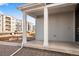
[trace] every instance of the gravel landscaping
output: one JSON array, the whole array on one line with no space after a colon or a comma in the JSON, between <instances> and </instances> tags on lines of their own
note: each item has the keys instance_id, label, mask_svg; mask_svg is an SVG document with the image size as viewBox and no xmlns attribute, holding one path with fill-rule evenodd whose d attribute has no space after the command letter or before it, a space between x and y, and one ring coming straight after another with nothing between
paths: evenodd
<instances>
[{"instance_id":1,"label":"gravel landscaping","mask_svg":"<svg viewBox=\"0 0 79 59\"><path fill-rule=\"evenodd\" d=\"M30 48L25 48L21 49L17 54L16 52L15 56L71 56L73 55L63 53L51 51L42 50L38 49Z\"/></svg>"}]
</instances>

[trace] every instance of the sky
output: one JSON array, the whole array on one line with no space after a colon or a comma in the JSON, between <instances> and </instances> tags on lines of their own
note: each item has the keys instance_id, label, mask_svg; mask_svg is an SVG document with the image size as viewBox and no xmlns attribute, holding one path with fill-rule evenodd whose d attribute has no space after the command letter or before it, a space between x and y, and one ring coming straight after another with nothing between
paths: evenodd
<instances>
[{"instance_id":1,"label":"sky","mask_svg":"<svg viewBox=\"0 0 79 59\"><path fill-rule=\"evenodd\" d=\"M21 11L17 9L17 7L24 4L25 3L0 3L0 14L1 14L7 15L15 17L17 20L22 19L22 12ZM35 26L35 19L29 16L28 17L28 21L32 22Z\"/></svg>"}]
</instances>

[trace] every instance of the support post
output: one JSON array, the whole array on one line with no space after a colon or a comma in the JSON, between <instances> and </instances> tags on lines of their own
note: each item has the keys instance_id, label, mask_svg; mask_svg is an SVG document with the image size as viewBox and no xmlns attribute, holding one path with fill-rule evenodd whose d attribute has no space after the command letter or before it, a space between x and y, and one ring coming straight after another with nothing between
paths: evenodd
<instances>
[{"instance_id":1,"label":"support post","mask_svg":"<svg viewBox=\"0 0 79 59\"><path fill-rule=\"evenodd\" d=\"M44 47L48 47L48 9L45 5L44 10L44 41L43 45Z\"/></svg>"},{"instance_id":2,"label":"support post","mask_svg":"<svg viewBox=\"0 0 79 59\"><path fill-rule=\"evenodd\" d=\"M27 44L27 16L25 12L23 12L23 20L22 25L23 23L23 30L22 28L23 32L23 36L22 43L22 47L26 42Z\"/></svg>"}]
</instances>

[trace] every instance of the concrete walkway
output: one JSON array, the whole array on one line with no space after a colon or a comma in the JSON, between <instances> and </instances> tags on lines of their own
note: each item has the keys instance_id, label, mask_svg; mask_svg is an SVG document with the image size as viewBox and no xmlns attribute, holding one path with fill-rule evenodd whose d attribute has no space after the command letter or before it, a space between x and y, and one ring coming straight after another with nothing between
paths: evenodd
<instances>
[{"instance_id":1,"label":"concrete walkway","mask_svg":"<svg viewBox=\"0 0 79 59\"><path fill-rule=\"evenodd\" d=\"M61 42L49 41L49 46L47 48L43 47L43 41L39 41L35 40L36 41L29 41L26 45L25 43L25 47L30 47L40 49L46 50L53 51L61 52L70 54L79 55L79 44L70 42Z\"/></svg>"},{"instance_id":2,"label":"concrete walkway","mask_svg":"<svg viewBox=\"0 0 79 59\"><path fill-rule=\"evenodd\" d=\"M52 51L53 52L49 51L43 50L31 48L26 48L26 47L22 49L13 56L72 56L70 54L66 54ZM0 45L0 56L9 56L13 53L19 48L21 47L14 46L2 45Z\"/></svg>"},{"instance_id":3,"label":"concrete walkway","mask_svg":"<svg viewBox=\"0 0 79 59\"><path fill-rule=\"evenodd\" d=\"M30 48L26 47L28 48L24 47L26 48L21 49L19 52L14 55L15 56L71 56L73 55L62 53L56 52L54 51L50 51L39 49Z\"/></svg>"},{"instance_id":4,"label":"concrete walkway","mask_svg":"<svg viewBox=\"0 0 79 59\"><path fill-rule=\"evenodd\" d=\"M49 42L49 46L48 47L43 47L43 41L36 41L36 40L33 40L33 41L28 41L26 44L23 45L26 47L26 49L22 49L22 53L25 51L28 51L29 49L27 49L27 47L34 48L36 49L48 50L48 51L56 51L56 52L66 53L66 54L70 54L70 55L79 55L79 44L76 43L71 43L71 42L54 42L54 41L51 41ZM5 45L0 47L0 53L2 53L1 55L9 55L14 52L18 49L16 47L21 45L21 43L3 42L0 41L0 45ZM10 49L10 52L7 54L8 51L6 51ZM17 55L22 55L22 54L17 54ZM27 52L24 55L28 55L26 54ZM10 46L10 48L8 48ZM4 54L4 52L6 53ZM18 52L21 53L21 52ZM10 45L8 46L8 45ZM3 50L1 51L1 50ZM5 51L4 51L5 50ZM3 51L3 52L2 51ZM11 53L10 53L11 52ZM10 53L10 54L9 53Z\"/></svg>"},{"instance_id":5,"label":"concrete walkway","mask_svg":"<svg viewBox=\"0 0 79 59\"><path fill-rule=\"evenodd\" d=\"M0 56L9 56L19 48L21 47L12 46L4 45L0 45Z\"/></svg>"}]
</instances>

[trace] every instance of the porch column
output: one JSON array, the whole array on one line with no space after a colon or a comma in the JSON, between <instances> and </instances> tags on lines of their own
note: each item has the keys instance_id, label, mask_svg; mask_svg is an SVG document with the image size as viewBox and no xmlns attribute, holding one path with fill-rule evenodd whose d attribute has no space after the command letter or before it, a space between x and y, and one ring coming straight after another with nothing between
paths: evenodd
<instances>
[{"instance_id":1,"label":"porch column","mask_svg":"<svg viewBox=\"0 0 79 59\"><path fill-rule=\"evenodd\" d=\"M43 46L46 47L48 46L48 9L45 5L44 10L44 41Z\"/></svg>"},{"instance_id":2,"label":"porch column","mask_svg":"<svg viewBox=\"0 0 79 59\"><path fill-rule=\"evenodd\" d=\"M22 45L26 43L27 43L27 34L26 36L27 30L27 16L25 12L23 12L23 24L22 22L23 26L23 30L22 28L23 32L23 34Z\"/></svg>"}]
</instances>

